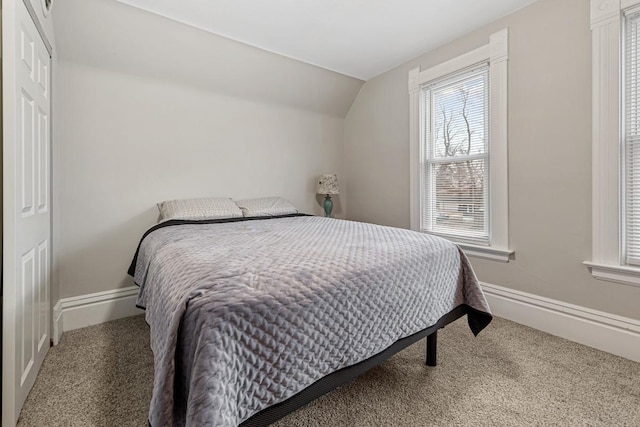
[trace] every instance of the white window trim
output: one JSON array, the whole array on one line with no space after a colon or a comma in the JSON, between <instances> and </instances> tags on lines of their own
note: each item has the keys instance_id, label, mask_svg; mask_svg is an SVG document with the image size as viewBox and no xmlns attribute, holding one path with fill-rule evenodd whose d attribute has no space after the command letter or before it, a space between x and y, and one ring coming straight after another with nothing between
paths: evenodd
<instances>
[{"instance_id":1,"label":"white window trim","mask_svg":"<svg viewBox=\"0 0 640 427\"><path fill-rule=\"evenodd\" d=\"M417 67L409 71L408 85L410 102L410 226L412 230L420 231L421 166L420 115L420 90L423 85L433 80L485 61L489 62L490 72L490 111L491 121L490 125L491 143L489 164L490 168L490 244L486 247L458 242L467 255L506 262L514 252L508 249L508 181L507 122L508 44L508 29L506 28L491 35L488 44L433 67L422 71Z\"/></svg>"},{"instance_id":2,"label":"white window trim","mask_svg":"<svg viewBox=\"0 0 640 427\"><path fill-rule=\"evenodd\" d=\"M624 265L622 258L623 233L621 219L622 186L621 151L622 124L621 109L622 102L621 73L622 56L621 41L621 31L623 24L623 10L640 4L640 0L591 0L592 66L592 141L593 147L592 170L592 260L584 262L596 279L636 286L640 286L640 268Z\"/></svg>"}]
</instances>

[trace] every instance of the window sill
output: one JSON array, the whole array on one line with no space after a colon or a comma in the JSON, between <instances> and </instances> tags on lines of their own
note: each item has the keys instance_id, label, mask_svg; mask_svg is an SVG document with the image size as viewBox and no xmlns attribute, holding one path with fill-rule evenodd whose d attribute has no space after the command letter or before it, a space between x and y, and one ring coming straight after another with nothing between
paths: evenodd
<instances>
[{"instance_id":1,"label":"window sill","mask_svg":"<svg viewBox=\"0 0 640 427\"><path fill-rule=\"evenodd\" d=\"M588 267L592 275L596 279L628 285L640 287L640 268L637 268L625 266L609 265L597 264L586 261L582 263Z\"/></svg>"},{"instance_id":2,"label":"window sill","mask_svg":"<svg viewBox=\"0 0 640 427\"><path fill-rule=\"evenodd\" d=\"M505 249L499 249L494 247L474 245L466 243L457 242L458 246L462 248L464 252L467 256L484 259L508 263L511 257L515 253L513 250Z\"/></svg>"}]
</instances>

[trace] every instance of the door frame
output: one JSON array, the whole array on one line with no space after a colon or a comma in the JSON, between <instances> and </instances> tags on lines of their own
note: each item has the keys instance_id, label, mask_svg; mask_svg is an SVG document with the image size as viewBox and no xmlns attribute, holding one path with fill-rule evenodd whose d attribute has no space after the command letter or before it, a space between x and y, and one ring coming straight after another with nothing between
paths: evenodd
<instances>
[{"instance_id":1,"label":"door frame","mask_svg":"<svg viewBox=\"0 0 640 427\"><path fill-rule=\"evenodd\" d=\"M16 48L17 9L24 5L53 63L54 58L53 49L30 1L26 0L2 0L1 16L2 24L2 175L2 295L2 425L7 427L16 425L21 409L17 407L14 387L17 373L15 372L16 312L15 264L18 259L14 249L16 236L15 228L16 212L15 207L16 193L15 182L16 170L15 163L9 160L16 159L16 145L14 139L16 132L16 112L14 108L17 94L15 68L15 64L19 57ZM50 109L49 134L49 192L50 214L50 242L49 264L50 268L49 287L49 309L48 335L52 337L51 301L53 261L53 194L52 189L53 167L53 66L51 66L49 79Z\"/></svg>"}]
</instances>

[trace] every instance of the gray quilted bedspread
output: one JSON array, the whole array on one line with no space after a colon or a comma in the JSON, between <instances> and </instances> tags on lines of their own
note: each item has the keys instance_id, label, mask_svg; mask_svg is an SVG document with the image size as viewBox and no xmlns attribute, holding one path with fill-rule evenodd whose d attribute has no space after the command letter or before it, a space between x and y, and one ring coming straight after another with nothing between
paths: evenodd
<instances>
[{"instance_id":1,"label":"gray quilted bedspread","mask_svg":"<svg viewBox=\"0 0 640 427\"><path fill-rule=\"evenodd\" d=\"M186 425L197 426L236 426L260 410L286 399L332 372L357 363L380 352L398 340L434 324L441 317L463 303L481 312L489 313L489 308L467 259L457 246L443 239L407 230L328 218L306 216L209 224L183 224L157 229L146 236L141 243L135 266L135 281L140 287L138 306L145 307L155 365L154 385L149 417L152 426Z\"/></svg>"}]
</instances>

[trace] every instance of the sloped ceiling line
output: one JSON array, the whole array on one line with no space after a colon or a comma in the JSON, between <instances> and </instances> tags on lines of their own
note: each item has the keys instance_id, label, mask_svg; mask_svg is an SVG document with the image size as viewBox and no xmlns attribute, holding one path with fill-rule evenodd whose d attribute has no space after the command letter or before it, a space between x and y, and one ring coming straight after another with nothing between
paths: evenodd
<instances>
[{"instance_id":1,"label":"sloped ceiling line","mask_svg":"<svg viewBox=\"0 0 640 427\"><path fill-rule=\"evenodd\" d=\"M426 52L430 51L531 3L536 0L353 0L207 0L117 0L127 4L209 32L359 79L367 80Z\"/></svg>"}]
</instances>

